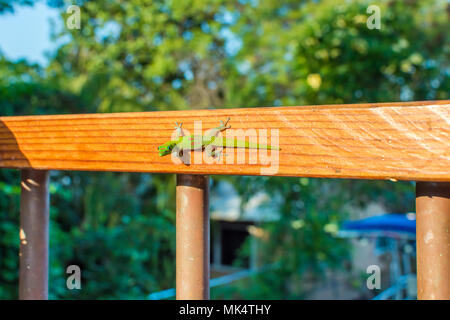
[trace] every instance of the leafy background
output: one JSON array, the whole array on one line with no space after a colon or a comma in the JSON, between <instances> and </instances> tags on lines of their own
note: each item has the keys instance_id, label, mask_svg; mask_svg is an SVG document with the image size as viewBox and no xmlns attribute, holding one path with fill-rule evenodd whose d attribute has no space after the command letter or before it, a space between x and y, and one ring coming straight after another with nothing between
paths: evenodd
<instances>
[{"instance_id":1,"label":"leafy background","mask_svg":"<svg viewBox=\"0 0 450 320\"><path fill-rule=\"evenodd\" d=\"M53 114L294 105L448 99L450 90L448 58L449 54L449 5L447 1L356 1L192 0L64 1L54 0L47 4L60 9L62 23L68 18L65 9L75 3L81 7L81 29L53 28L54 41L64 39L63 44L49 56L49 65L44 67L21 60L10 61L0 53L0 115ZM174 287L175 234L174 175L123 173L90 173L57 171L51 175L50 299L145 299L149 293ZM269 241L262 241L263 262L279 264L277 269L252 278L251 283L212 291L213 298L303 298L305 293L301 285L293 289L291 283L300 283L306 274L314 274L323 281L325 269L343 269L350 256L348 242L335 239L327 226L339 224L346 216L344 206L350 204L362 208L371 201L383 203L390 212L414 211L414 183L408 182L261 177L227 177L213 176L212 189L222 179L232 183L244 200L262 189L271 196L286 199L279 206L280 221L260 225L269 236ZM0 299L17 299L18 267L19 171L2 169L0 175ZM82 290L67 290L65 268L75 263L82 268ZM366 28L367 6L377 4L381 10L381 30ZM34 5L32 0L0 0L0 15L12 12L19 5ZM293 228L293 221L300 221L303 228Z\"/></svg>"}]
</instances>

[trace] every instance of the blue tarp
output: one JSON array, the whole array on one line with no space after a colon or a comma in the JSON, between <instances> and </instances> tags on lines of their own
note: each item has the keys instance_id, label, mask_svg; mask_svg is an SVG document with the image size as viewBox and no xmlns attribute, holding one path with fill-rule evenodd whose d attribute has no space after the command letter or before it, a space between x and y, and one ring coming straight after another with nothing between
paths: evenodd
<instances>
[{"instance_id":1,"label":"blue tarp","mask_svg":"<svg viewBox=\"0 0 450 320\"><path fill-rule=\"evenodd\" d=\"M416 222L414 214L385 214L387 215L376 216L354 221L345 221L340 231L361 232L389 232L406 233L415 235L416 231Z\"/></svg>"}]
</instances>

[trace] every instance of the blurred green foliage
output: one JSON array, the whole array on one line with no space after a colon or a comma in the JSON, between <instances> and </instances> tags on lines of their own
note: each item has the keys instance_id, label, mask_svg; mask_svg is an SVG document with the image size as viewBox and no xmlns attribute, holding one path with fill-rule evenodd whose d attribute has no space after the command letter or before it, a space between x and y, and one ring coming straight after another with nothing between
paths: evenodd
<instances>
[{"instance_id":1,"label":"blurred green foliage","mask_svg":"<svg viewBox=\"0 0 450 320\"><path fill-rule=\"evenodd\" d=\"M368 1L183 0L132 0L124 1L98 0L94 1L50 1L53 6L60 7L62 23L68 16L64 9L74 2L81 7L81 30L55 29L53 37L63 43L50 58L48 66L32 65L23 60L9 61L0 55L0 115L10 115L140 111L202 108L239 107L447 99L450 91L448 58L449 50L448 2L444 1L378 1L381 11L381 30L369 30L366 25ZM143 299L150 293L174 286L175 236L174 176L168 175L106 173L53 172L51 179L51 252L50 297L54 299L72 298ZM260 225L269 238L261 242L262 262L278 264L278 269L252 278L251 285L234 286L216 293L217 298L300 298L305 296L301 286L292 288L307 272L322 275L327 268L342 268L350 253L346 243L333 237L334 230L345 217L345 205L364 206L370 201L381 201L388 210L399 212L414 210L414 184L407 182L366 181L261 177L214 177L214 182L224 178L234 184L245 201L262 189L274 199L285 199L279 203L280 221ZM17 298L18 252L19 172L11 170L0 170L0 298ZM67 291L65 268L71 264L80 265L82 272L82 291ZM0 12L12 11L12 1L0 1Z\"/></svg>"}]
</instances>

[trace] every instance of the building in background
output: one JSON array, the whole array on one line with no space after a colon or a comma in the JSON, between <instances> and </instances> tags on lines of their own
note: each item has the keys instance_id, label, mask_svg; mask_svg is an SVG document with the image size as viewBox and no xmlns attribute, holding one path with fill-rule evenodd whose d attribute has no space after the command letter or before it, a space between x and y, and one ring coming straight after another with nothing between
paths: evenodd
<instances>
[{"instance_id":1,"label":"building in background","mask_svg":"<svg viewBox=\"0 0 450 320\"><path fill-rule=\"evenodd\" d=\"M403 275L413 275L415 271L415 261L414 248L410 246L412 233L408 232L405 239L397 239L395 234L384 233L374 237L367 237L362 234L353 233L348 237L352 247L352 258L348 267L350 272L328 270L324 283L317 283L317 279L311 279L306 275L303 283L308 293L308 299L370 299L396 284L392 281ZM275 202L262 192L254 195L244 207L241 198L231 184L221 181L211 196L212 203L211 214L211 278L240 273L244 270L256 272L262 267L266 267L259 257L258 239L262 230L258 227L260 223L279 220ZM351 220L363 221L370 217L381 217L387 212L382 206L376 203L370 203L364 210L347 207ZM369 290L366 285L367 273L367 266L376 265L380 267L382 276L381 280L382 284L381 290ZM249 239L248 255L241 259L238 267L235 263L243 244ZM401 285L409 290L406 296L414 296L414 289L407 283L412 283L407 276ZM393 298L400 298L399 294ZM271 272L268 268L265 272Z\"/></svg>"},{"instance_id":2,"label":"building in background","mask_svg":"<svg viewBox=\"0 0 450 320\"><path fill-rule=\"evenodd\" d=\"M225 274L244 269L255 270L261 266L258 251L258 225L263 222L276 221L279 217L277 211L269 197L264 193L259 193L252 197L248 203L243 207L241 198L231 184L221 181L211 196L211 270L212 276ZM236 259L242 246L248 238L250 242L249 255L243 259L241 267L237 268L233 265Z\"/></svg>"}]
</instances>

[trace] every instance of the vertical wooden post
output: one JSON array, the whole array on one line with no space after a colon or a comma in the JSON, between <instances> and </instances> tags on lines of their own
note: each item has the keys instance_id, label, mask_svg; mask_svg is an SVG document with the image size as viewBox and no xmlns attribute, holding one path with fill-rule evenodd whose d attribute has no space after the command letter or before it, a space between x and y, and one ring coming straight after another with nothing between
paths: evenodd
<instances>
[{"instance_id":1,"label":"vertical wooden post","mask_svg":"<svg viewBox=\"0 0 450 320\"><path fill-rule=\"evenodd\" d=\"M20 249L19 258L20 262L19 285L19 299L24 300L43 300L48 299L48 260L49 230L49 193L48 189L49 181L49 171L28 170L22 170L21 185L20 229Z\"/></svg>"},{"instance_id":2,"label":"vertical wooden post","mask_svg":"<svg viewBox=\"0 0 450 320\"><path fill-rule=\"evenodd\" d=\"M416 214L417 268L418 299L450 299L450 183L417 182L416 187Z\"/></svg>"},{"instance_id":3,"label":"vertical wooden post","mask_svg":"<svg viewBox=\"0 0 450 320\"><path fill-rule=\"evenodd\" d=\"M177 176L176 199L176 298L183 300L198 300L209 299L209 292L210 262L209 254L210 236L208 176L196 175L187 175L181 174Z\"/></svg>"}]
</instances>

